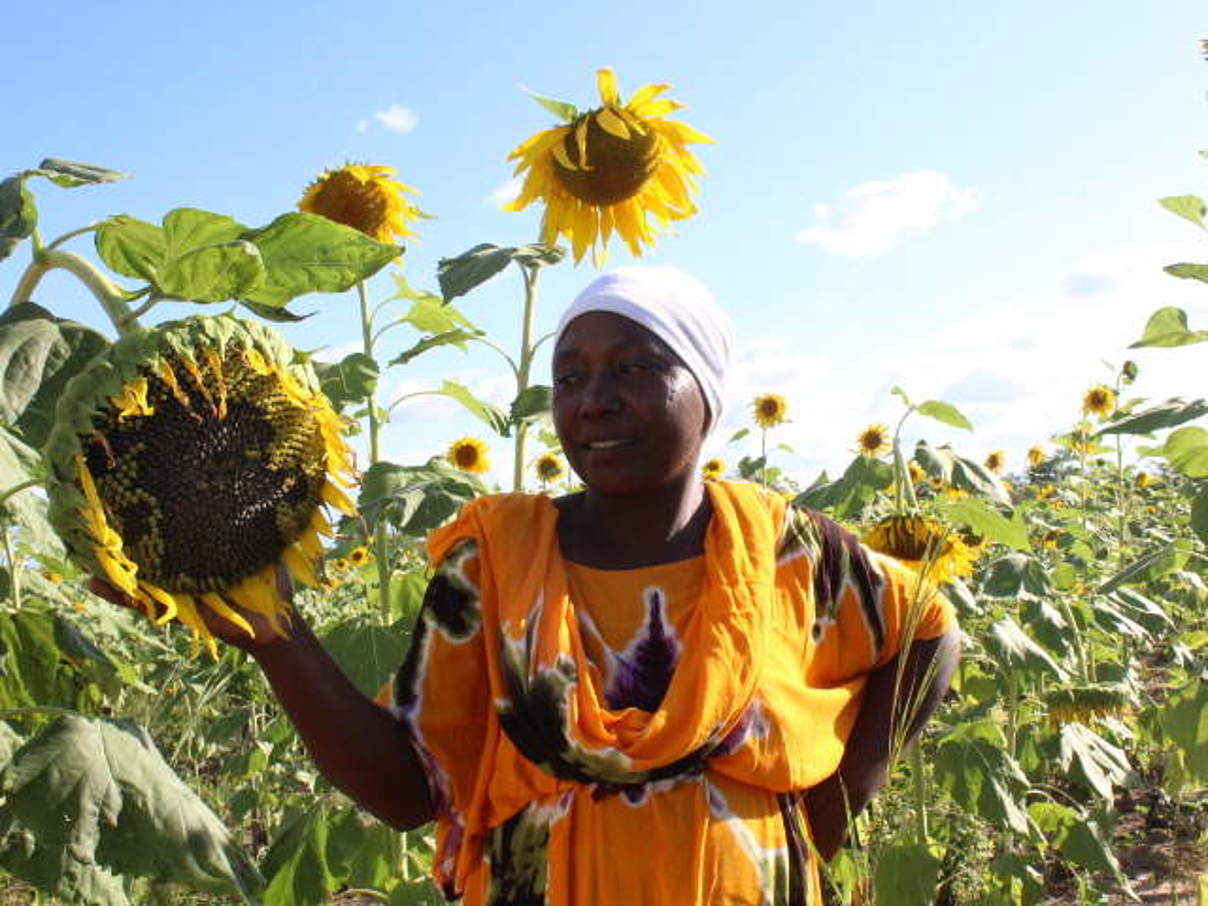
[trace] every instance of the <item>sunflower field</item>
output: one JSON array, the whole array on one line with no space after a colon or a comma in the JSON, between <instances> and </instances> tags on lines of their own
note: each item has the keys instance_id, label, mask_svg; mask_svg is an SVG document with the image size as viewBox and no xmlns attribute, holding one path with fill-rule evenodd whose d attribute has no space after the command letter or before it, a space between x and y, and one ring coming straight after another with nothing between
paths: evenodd
<instances>
[{"instance_id":1,"label":"sunflower field","mask_svg":"<svg viewBox=\"0 0 1208 906\"><path fill-rule=\"evenodd\" d=\"M245 633L288 625L296 607L360 690L375 697L402 662L426 585L425 536L484 492L490 446L468 435L415 464L385 459L381 431L407 396L433 394L455 399L510 456L511 488L560 494L575 487L549 423L550 388L535 375L537 286L545 268L603 265L611 243L640 256L669 225L691 219L701 167L689 146L712 140L676 118L666 85L649 85L625 100L610 69L598 72L599 107L536 98L556 123L511 151L523 186L511 208L544 207L538 242L516 245L477 244L440 262L432 290L414 288L398 265L423 215L389 165L351 164L320 174L293 210L257 227L197 207L168 210L157 224L122 214L51 238L38 231L38 208L61 191L99 190L125 173L52 158L0 182L0 266L20 270L16 291L0 318L0 516L4 521L0 585L0 867L6 904L59 902L120 906L133 903L412 904L443 902L427 879L433 841L425 829L399 834L366 815L318 775L252 659L215 639L206 616L224 616ZM702 479L744 478L836 518L874 547L907 561L953 601L966 637L954 689L919 740L899 752L890 786L850 826L850 841L827 868L828 902L863 905L1208 902L1208 401L1194 397L1152 400L1126 350L1102 350L1121 359L1112 384L1089 384L1064 433L975 461L953 446L901 441L905 424L975 430L958 407L893 388L901 417L834 444L854 450L841 475L793 476L776 465L777 431L797 403L770 392L750 402L750 425L730 437L734 465L717 456L702 464ZM516 384L510 406L494 406L452 378L392 401L378 398L383 376L442 346L503 358ZM348 293L359 303L358 351L325 363L287 341L295 298ZM489 337L459 307L479 286L514 267L522 282L514 335ZM99 302L96 325L64 320L38 302L40 280L56 268L74 275ZM1139 311L1137 347L1185 347L1208 341L1180 308ZM1171 212L1204 229L1205 202L1189 194L1160 199ZM162 302L187 303L187 317L153 324L150 313ZM1208 264L1174 263L1171 277L1208 283ZM372 299L370 280L394 286L388 299Z\"/></svg>"}]
</instances>

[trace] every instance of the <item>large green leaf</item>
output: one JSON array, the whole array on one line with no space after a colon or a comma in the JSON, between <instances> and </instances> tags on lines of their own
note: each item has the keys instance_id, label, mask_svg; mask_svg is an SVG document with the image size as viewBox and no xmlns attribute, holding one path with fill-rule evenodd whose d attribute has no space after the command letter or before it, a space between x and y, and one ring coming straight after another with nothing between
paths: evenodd
<instances>
[{"instance_id":1,"label":"large green leaf","mask_svg":"<svg viewBox=\"0 0 1208 906\"><path fill-rule=\"evenodd\" d=\"M422 466L405 466L384 462L374 463L364 475L358 505L366 520L373 526L383 515L400 530L412 535L421 536L450 518L463 504L486 492L485 486L473 475L456 469L439 457L434 457Z\"/></svg>"},{"instance_id":2,"label":"large green leaf","mask_svg":"<svg viewBox=\"0 0 1208 906\"><path fill-rule=\"evenodd\" d=\"M446 302L466 294L501 271L514 261L524 267L532 268L556 264L563 258L565 253L561 248L537 244L522 246L499 246L488 243L482 243L453 258L442 258L438 265L438 280L443 298Z\"/></svg>"},{"instance_id":3,"label":"large green leaf","mask_svg":"<svg viewBox=\"0 0 1208 906\"><path fill-rule=\"evenodd\" d=\"M341 667L350 680L368 697L376 696L384 684L391 680L406 656L410 641L409 622L398 622L387 627L362 617L355 617L340 622L326 629L322 635L324 646Z\"/></svg>"},{"instance_id":4,"label":"large green leaf","mask_svg":"<svg viewBox=\"0 0 1208 906\"><path fill-rule=\"evenodd\" d=\"M1006 598L1038 599L1046 596L1050 590L1050 583L1046 572L1042 564L1034 558L1022 553L1010 553L992 562L989 566L982 590L983 594L991 597Z\"/></svg>"},{"instance_id":5,"label":"large green leaf","mask_svg":"<svg viewBox=\"0 0 1208 906\"><path fill-rule=\"evenodd\" d=\"M43 472L43 465L39 454L7 430L0 428L0 497L4 501L0 506L0 517L8 517L28 532L32 547L44 555L62 558L65 553L62 543L47 519L47 500L32 487L15 492L18 486L40 478Z\"/></svg>"},{"instance_id":6,"label":"large green leaf","mask_svg":"<svg viewBox=\"0 0 1208 906\"><path fill-rule=\"evenodd\" d=\"M1111 849L1110 835L1104 832L1100 823L1096 818L1064 805L1049 801L1039 801L1028 805L1029 814L1040 830L1051 837L1052 843L1063 856L1078 865L1092 872L1104 872L1113 876L1116 882L1127 889L1127 882Z\"/></svg>"},{"instance_id":7,"label":"large green leaf","mask_svg":"<svg viewBox=\"0 0 1208 906\"><path fill-rule=\"evenodd\" d=\"M76 708L77 688L74 671L65 661L59 642L55 618L49 613L31 608L13 613L0 614L0 707L6 709L40 706Z\"/></svg>"},{"instance_id":8,"label":"large green leaf","mask_svg":"<svg viewBox=\"0 0 1208 906\"><path fill-rule=\"evenodd\" d=\"M1188 326L1186 313L1180 308L1170 306L1157 309L1150 317L1144 329L1142 338L1134 343L1128 348L1151 347L1175 347L1208 341L1208 331L1191 331Z\"/></svg>"},{"instance_id":9,"label":"large green leaf","mask_svg":"<svg viewBox=\"0 0 1208 906\"><path fill-rule=\"evenodd\" d=\"M1106 425L1100 429L1099 434L1148 434L1161 429L1170 428L1198 418L1208 413L1208 400L1198 399L1187 402L1179 398L1171 398L1159 404Z\"/></svg>"},{"instance_id":10,"label":"large green leaf","mask_svg":"<svg viewBox=\"0 0 1208 906\"><path fill-rule=\"evenodd\" d=\"M97 253L110 268L121 274L154 283L167 255L166 238L162 227L127 215L116 215L106 220L95 232L94 240Z\"/></svg>"},{"instance_id":11,"label":"large green leaf","mask_svg":"<svg viewBox=\"0 0 1208 906\"><path fill-rule=\"evenodd\" d=\"M0 809L0 823L32 833L35 848L21 860L4 858L7 867L39 885L72 896L70 889L84 866L96 865L114 873L180 883L202 890L241 895L250 902L263 884L255 867L210 809L171 770L144 729L132 723L70 715L58 719L17 751L0 778L5 797Z\"/></svg>"},{"instance_id":12,"label":"large green leaf","mask_svg":"<svg viewBox=\"0 0 1208 906\"><path fill-rule=\"evenodd\" d=\"M1165 704L1157 710L1158 722L1166 738L1182 751L1186 768L1191 775L1203 783L1208 783L1208 684L1199 678L1169 695Z\"/></svg>"},{"instance_id":13,"label":"large green leaf","mask_svg":"<svg viewBox=\"0 0 1208 906\"><path fill-rule=\"evenodd\" d=\"M1175 541L1161 545L1143 554L1125 566L1096 589L1099 594L1106 594L1123 585L1147 582L1169 574L1183 568L1190 556L1190 551L1186 541Z\"/></svg>"},{"instance_id":14,"label":"large green leaf","mask_svg":"<svg viewBox=\"0 0 1208 906\"><path fill-rule=\"evenodd\" d=\"M519 394L513 401L510 407L510 419L515 424L533 421L549 414L551 410L552 398L552 388L546 385L531 385Z\"/></svg>"},{"instance_id":15,"label":"large green leaf","mask_svg":"<svg viewBox=\"0 0 1208 906\"><path fill-rule=\"evenodd\" d=\"M1171 433L1161 447L1140 448L1139 452L1147 456L1164 456L1174 469L1191 478L1201 478L1208 477L1208 430L1197 426L1186 426Z\"/></svg>"},{"instance_id":16,"label":"large green leaf","mask_svg":"<svg viewBox=\"0 0 1208 906\"><path fill-rule=\"evenodd\" d=\"M1027 833L1028 821L1020 801L1028 785L1027 777L1017 763L1006 753L1006 741L1000 729L987 718L956 727L939 739L931 760L936 781L964 809L1000 827L1007 827L1019 833Z\"/></svg>"},{"instance_id":17,"label":"large green leaf","mask_svg":"<svg viewBox=\"0 0 1208 906\"><path fill-rule=\"evenodd\" d=\"M1181 196L1171 196L1158 199L1161 205L1172 212L1200 226L1204 226L1205 205L1203 200L1197 196L1191 195L1183 195Z\"/></svg>"},{"instance_id":18,"label":"large green leaf","mask_svg":"<svg viewBox=\"0 0 1208 906\"><path fill-rule=\"evenodd\" d=\"M220 302L248 294L264 279L265 269L256 246L246 241L234 240L192 250L168 261L160 270L156 285L158 290L167 295L202 303Z\"/></svg>"},{"instance_id":19,"label":"large green leaf","mask_svg":"<svg viewBox=\"0 0 1208 906\"><path fill-rule=\"evenodd\" d=\"M435 393L446 396L457 401L472 414L490 427L503 438L510 434L510 423L508 417L501 408L478 398L464 385L456 381L445 379Z\"/></svg>"},{"instance_id":20,"label":"large green leaf","mask_svg":"<svg viewBox=\"0 0 1208 906\"><path fill-rule=\"evenodd\" d=\"M363 353L350 353L338 363L314 362L312 366L319 378L322 390L336 409L340 410L350 403L365 402L376 389L379 377L378 365L375 360Z\"/></svg>"},{"instance_id":21,"label":"large green leaf","mask_svg":"<svg viewBox=\"0 0 1208 906\"><path fill-rule=\"evenodd\" d=\"M1005 506L1010 506L1010 499L1002 485L993 474L980 464L956 454L949 445L932 447L924 440L919 440L916 446L913 458L928 474L951 484L955 487L986 498Z\"/></svg>"},{"instance_id":22,"label":"large green leaf","mask_svg":"<svg viewBox=\"0 0 1208 906\"><path fill-rule=\"evenodd\" d=\"M37 225L38 212L33 196L24 185L24 179L19 175L0 181L0 262L10 256L20 242L32 235Z\"/></svg>"},{"instance_id":23,"label":"large green leaf","mask_svg":"<svg viewBox=\"0 0 1208 906\"><path fill-rule=\"evenodd\" d=\"M839 479L829 482L817 482L798 497L798 502L820 510L830 511L838 518L857 517L879 491L889 487L893 480L893 469L889 464L868 456L857 455Z\"/></svg>"},{"instance_id":24,"label":"large green leaf","mask_svg":"<svg viewBox=\"0 0 1208 906\"><path fill-rule=\"evenodd\" d=\"M1062 769L1110 803L1113 799L1113 787L1122 784L1131 771L1127 756L1123 750L1104 739L1088 727L1078 722L1067 722L1062 725L1060 736L1060 765Z\"/></svg>"},{"instance_id":25,"label":"large green leaf","mask_svg":"<svg viewBox=\"0 0 1208 906\"><path fill-rule=\"evenodd\" d=\"M927 845L915 843L898 843L878 848L875 875L876 906L930 906L934 901L935 889L942 863Z\"/></svg>"},{"instance_id":26,"label":"large green leaf","mask_svg":"<svg viewBox=\"0 0 1208 906\"><path fill-rule=\"evenodd\" d=\"M403 289L405 282L401 275L395 275L396 284L400 285L400 297L412 298L413 302L406 315L400 319L422 333L437 334L460 328L476 331L475 325L455 307L444 303L438 295L415 290L404 294Z\"/></svg>"},{"instance_id":27,"label":"large green leaf","mask_svg":"<svg viewBox=\"0 0 1208 906\"><path fill-rule=\"evenodd\" d=\"M1000 543L1024 552L1030 552L1031 548L1027 534L1027 529L1020 513L1016 510L1008 519L980 498L969 497L944 503L940 508L946 520L952 524L969 526L975 533L990 541Z\"/></svg>"},{"instance_id":28,"label":"large green leaf","mask_svg":"<svg viewBox=\"0 0 1208 906\"><path fill-rule=\"evenodd\" d=\"M1047 674L1063 680L1067 675L1066 670L1059 664L1015 622L1009 617L1004 617L992 625L982 639L986 650L999 666L1003 674L1018 672L1033 674Z\"/></svg>"},{"instance_id":29,"label":"large green leaf","mask_svg":"<svg viewBox=\"0 0 1208 906\"><path fill-rule=\"evenodd\" d=\"M311 292L343 292L373 275L403 252L401 247L379 242L355 229L313 214L295 212L282 215L266 227L241 236L258 248L265 270L264 281L241 296L249 301L278 308L297 296Z\"/></svg>"},{"instance_id":30,"label":"large green leaf","mask_svg":"<svg viewBox=\"0 0 1208 906\"><path fill-rule=\"evenodd\" d=\"M1163 269L1170 275L1184 279L1192 279L1208 283L1208 264L1184 263L1169 265Z\"/></svg>"},{"instance_id":31,"label":"large green leaf","mask_svg":"<svg viewBox=\"0 0 1208 906\"><path fill-rule=\"evenodd\" d=\"M54 318L49 312L32 303L22 303L5 311L0 317L0 419L17 428L25 442L36 449L41 447L54 421L56 404L66 384L90 359L109 345L109 341L98 332L79 324Z\"/></svg>"},{"instance_id":32,"label":"large green leaf","mask_svg":"<svg viewBox=\"0 0 1208 906\"><path fill-rule=\"evenodd\" d=\"M936 420L947 425L973 431L972 423L952 404L937 400L928 400L918 405L916 409L919 414Z\"/></svg>"},{"instance_id":33,"label":"large green leaf","mask_svg":"<svg viewBox=\"0 0 1208 906\"><path fill-rule=\"evenodd\" d=\"M320 800L285 824L266 854L260 868L268 882L263 897L263 906L318 906L340 887L343 878L334 872L328 858L328 845L330 806L324 801Z\"/></svg>"}]
</instances>

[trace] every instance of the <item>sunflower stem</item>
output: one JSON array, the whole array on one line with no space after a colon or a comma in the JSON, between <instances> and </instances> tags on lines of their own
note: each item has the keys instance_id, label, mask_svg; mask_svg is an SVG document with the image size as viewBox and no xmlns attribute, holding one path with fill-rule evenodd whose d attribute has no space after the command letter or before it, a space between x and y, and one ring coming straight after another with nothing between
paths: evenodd
<instances>
[{"instance_id":1,"label":"sunflower stem","mask_svg":"<svg viewBox=\"0 0 1208 906\"><path fill-rule=\"evenodd\" d=\"M55 249L77 236L96 231L106 221L99 221L94 223L68 232L60 236L51 242L47 248L51 249Z\"/></svg>"},{"instance_id":2,"label":"sunflower stem","mask_svg":"<svg viewBox=\"0 0 1208 906\"><path fill-rule=\"evenodd\" d=\"M21 610L21 595L19 573L19 569L12 546L11 535L8 524L3 526L4 547L10 578L10 596L14 610Z\"/></svg>"},{"instance_id":3,"label":"sunflower stem","mask_svg":"<svg viewBox=\"0 0 1208 906\"><path fill-rule=\"evenodd\" d=\"M362 280L357 283L364 355L373 360L374 339L373 334L373 317L369 310L369 304L366 283ZM368 425L370 466L380 460L380 431L381 427L376 402L376 390L371 390L368 395Z\"/></svg>"},{"instance_id":4,"label":"sunflower stem","mask_svg":"<svg viewBox=\"0 0 1208 906\"><path fill-rule=\"evenodd\" d=\"M909 745L914 812L916 832L916 842L921 845L927 845L929 841L929 817L927 780L925 772L925 767L920 740L916 738Z\"/></svg>"},{"instance_id":5,"label":"sunflower stem","mask_svg":"<svg viewBox=\"0 0 1208 906\"><path fill-rule=\"evenodd\" d=\"M140 328L126 302L131 294L115 283L88 261L76 254L52 248L38 250L33 261L22 275L10 301L9 308L30 301L33 292L45 274L54 269L64 269L76 276L94 295L119 334L125 335L137 332Z\"/></svg>"},{"instance_id":6,"label":"sunflower stem","mask_svg":"<svg viewBox=\"0 0 1208 906\"><path fill-rule=\"evenodd\" d=\"M539 267L520 265L524 280L525 294L522 327L521 348L516 372L517 398L528 388L535 347L532 339L536 309L537 284L540 272ZM515 427L516 431L514 445L513 478L513 491L523 491L525 448L528 423L520 422Z\"/></svg>"}]
</instances>

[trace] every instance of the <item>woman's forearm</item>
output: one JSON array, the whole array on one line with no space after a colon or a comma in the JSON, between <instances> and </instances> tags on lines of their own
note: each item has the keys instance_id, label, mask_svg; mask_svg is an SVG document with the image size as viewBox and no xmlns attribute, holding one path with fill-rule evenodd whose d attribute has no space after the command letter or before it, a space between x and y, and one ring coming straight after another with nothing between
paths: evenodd
<instances>
[{"instance_id":1,"label":"woman's forearm","mask_svg":"<svg viewBox=\"0 0 1208 906\"><path fill-rule=\"evenodd\" d=\"M863 701L847 743L844 756L836 772L808 791L806 802L816 847L823 858L830 859L846 837L848 819L863 810L887 780L896 744L904 745L920 731L946 693L959 657L960 635L958 629L936 638L916 641L911 645L902 668L900 658L895 658L869 675L865 688Z\"/></svg>"},{"instance_id":2,"label":"woman's forearm","mask_svg":"<svg viewBox=\"0 0 1208 906\"><path fill-rule=\"evenodd\" d=\"M323 775L362 807L390 825L403 830L418 826L433 818L427 779L405 726L354 687L304 623L295 618L291 637L247 649L262 667L274 691Z\"/></svg>"}]
</instances>

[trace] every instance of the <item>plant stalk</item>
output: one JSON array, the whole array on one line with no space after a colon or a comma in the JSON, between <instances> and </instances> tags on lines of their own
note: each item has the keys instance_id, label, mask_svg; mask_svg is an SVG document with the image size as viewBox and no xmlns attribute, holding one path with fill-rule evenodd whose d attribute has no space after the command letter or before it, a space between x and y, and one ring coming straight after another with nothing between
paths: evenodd
<instances>
[{"instance_id":1,"label":"plant stalk","mask_svg":"<svg viewBox=\"0 0 1208 906\"><path fill-rule=\"evenodd\" d=\"M136 318L125 301L129 294L88 261L76 254L52 248L46 248L39 251L20 279L9 304L12 307L31 300L32 293L46 273L57 268L67 270L79 279L94 295L119 334L127 335L140 329Z\"/></svg>"},{"instance_id":2,"label":"plant stalk","mask_svg":"<svg viewBox=\"0 0 1208 906\"><path fill-rule=\"evenodd\" d=\"M19 569L12 547L11 533L8 525L4 525L0 528L3 532L3 544L9 569L10 587L10 596L14 610L21 610L21 595Z\"/></svg>"},{"instance_id":3,"label":"plant stalk","mask_svg":"<svg viewBox=\"0 0 1208 906\"><path fill-rule=\"evenodd\" d=\"M921 845L927 845L929 841L929 818L927 781L925 773L925 766L920 741L917 737L910 745L910 758L915 818L916 842Z\"/></svg>"},{"instance_id":4,"label":"plant stalk","mask_svg":"<svg viewBox=\"0 0 1208 906\"><path fill-rule=\"evenodd\" d=\"M357 283L364 353L368 358L373 359L373 348L374 344L372 315L370 313L366 283L362 280ZM368 394L368 425L370 466L380 460L380 425L376 402L376 389Z\"/></svg>"},{"instance_id":5,"label":"plant stalk","mask_svg":"<svg viewBox=\"0 0 1208 906\"><path fill-rule=\"evenodd\" d=\"M536 311L536 297L539 268L521 265L525 289L521 345L516 372L517 399L528 388L535 347L532 340ZM525 446L528 424L521 422L515 426L513 473L513 491L523 491L525 455Z\"/></svg>"}]
</instances>

